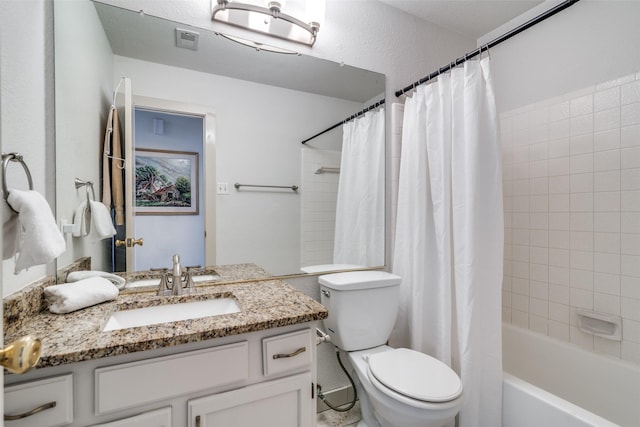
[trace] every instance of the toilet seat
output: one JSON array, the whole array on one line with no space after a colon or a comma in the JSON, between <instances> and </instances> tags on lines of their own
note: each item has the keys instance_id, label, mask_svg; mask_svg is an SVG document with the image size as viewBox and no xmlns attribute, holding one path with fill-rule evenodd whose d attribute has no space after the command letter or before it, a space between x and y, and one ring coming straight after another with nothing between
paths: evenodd
<instances>
[{"instance_id":1,"label":"toilet seat","mask_svg":"<svg viewBox=\"0 0 640 427\"><path fill-rule=\"evenodd\" d=\"M462 392L462 386L460 378L452 369L442 362L432 357L414 350L400 348L373 354L368 357L368 370L372 377L372 382L377 389L388 395L393 395L397 393L407 398L424 402L437 403L452 401L460 396Z\"/></svg>"}]
</instances>

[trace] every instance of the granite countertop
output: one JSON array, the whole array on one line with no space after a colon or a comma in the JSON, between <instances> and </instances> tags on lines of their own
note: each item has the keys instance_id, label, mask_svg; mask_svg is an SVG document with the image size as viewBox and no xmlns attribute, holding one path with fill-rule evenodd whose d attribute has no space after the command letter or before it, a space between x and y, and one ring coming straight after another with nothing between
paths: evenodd
<instances>
[{"instance_id":1,"label":"granite countertop","mask_svg":"<svg viewBox=\"0 0 640 427\"><path fill-rule=\"evenodd\" d=\"M45 309L23 317L14 313L20 310L20 300L5 315L5 342L10 342L26 334L37 336L42 340L42 356L36 368L41 368L159 348L258 331L323 319L328 315L327 309L315 300L296 290L282 280L263 280L253 282L199 286L197 294L167 297L159 297L152 293L121 293L117 300L104 303L64 315L54 314ZM120 309L138 308L166 303L176 303L233 296L241 310L237 313L103 332L103 327L113 311Z\"/></svg>"}]
</instances>

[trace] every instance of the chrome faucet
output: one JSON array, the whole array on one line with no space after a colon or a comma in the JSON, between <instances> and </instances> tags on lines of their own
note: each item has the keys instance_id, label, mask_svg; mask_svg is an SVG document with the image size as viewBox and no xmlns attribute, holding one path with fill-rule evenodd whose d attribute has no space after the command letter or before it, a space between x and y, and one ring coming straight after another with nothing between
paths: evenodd
<instances>
[{"instance_id":1,"label":"chrome faucet","mask_svg":"<svg viewBox=\"0 0 640 427\"><path fill-rule=\"evenodd\" d=\"M180 264L180 255L174 254L172 260L173 260L172 277L171 283L172 285L172 291L171 295L182 295L182 268Z\"/></svg>"}]
</instances>

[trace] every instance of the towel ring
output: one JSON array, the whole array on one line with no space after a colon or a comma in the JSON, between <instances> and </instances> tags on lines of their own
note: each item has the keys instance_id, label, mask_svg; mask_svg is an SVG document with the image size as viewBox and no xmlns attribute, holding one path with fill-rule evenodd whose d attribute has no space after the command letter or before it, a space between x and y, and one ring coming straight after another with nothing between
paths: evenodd
<instances>
[{"instance_id":1,"label":"towel ring","mask_svg":"<svg viewBox=\"0 0 640 427\"><path fill-rule=\"evenodd\" d=\"M9 162L17 162L21 164L27 177L29 186L29 190L33 190L33 182L32 177L30 171L28 167L24 161L23 156L19 153L13 152L11 153L2 153L2 162L3 166L2 175L3 180L2 187L4 194L4 198L6 202L8 200L9 192L7 184L7 174L6 174Z\"/></svg>"}]
</instances>

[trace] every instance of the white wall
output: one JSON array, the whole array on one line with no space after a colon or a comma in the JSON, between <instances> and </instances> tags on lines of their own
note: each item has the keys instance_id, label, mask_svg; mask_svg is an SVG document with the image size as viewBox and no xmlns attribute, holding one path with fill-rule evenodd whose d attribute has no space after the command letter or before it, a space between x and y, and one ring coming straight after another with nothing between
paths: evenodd
<instances>
[{"instance_id":1,"label":"white wall","mask_svg":"<svg viewBox=\"0 0 640 427\"><path fill-rule=\"evenodd\" d=\"M113 54L92 2L76 1L56 1L54 9L56 47L55 51L56 125L56 165L69 165L56 169L56 198L58 202L56 215L59 223L63 221L70 223L77 207L85 198L85 188L75 190L74 178L93 181L96 197L101 201L102 187L101 176L102 148L108 111L113 99ZM58 269L84 256L91 256L93 270L108 270L111 260L108 240L89 242L85 239L67 234L66 239L67 249L57 260Z\"/></svg>"},{"instance_id":2,"label":"white wall","mask_svg":"<svg viewBox=\"0 0 640 427\"><path fill-rule=\"evenodd\" d=\"M52 37L52 13L50 3L39 1L2 1L0 5L0 84L2 119L0 126L3 152L19 152L23 154L33 177L34 189L44 195L53 207L55 200L53 189L54 176L53 137L52 73L53 55L51 43ZM7 295L21 288L26 284L45 275L48 271L46 266L36 266L17 276L13 275L14 267L13 260L3 262L3 292ZM8 172L8 185L26 189L26 180L19 166L11 165ZM52 264L49 271L53 271Z\"/></svg>"},{"instance_id":3,"label":"white wall","mask_svg":"<svg viewBox=\"0 0 640 427\"><path fill-rule=\"evenodd\" d=\"M505 321L566 341L592 351L640 364L640 271L640 217L638 176L640 171L640 51L637 46L640 35L640 2L583 1L491 50L492 66L498 106L502 113L505 211L505 276L503 286L503 317ZM623 342L611 341L581 333L577 328L576 308L582 308L623 316Z\"/></svg>"}]
</instances>

